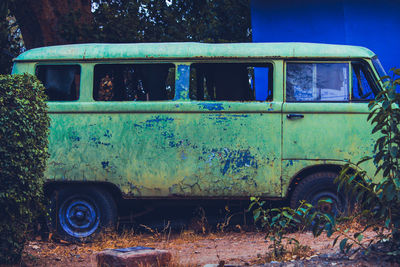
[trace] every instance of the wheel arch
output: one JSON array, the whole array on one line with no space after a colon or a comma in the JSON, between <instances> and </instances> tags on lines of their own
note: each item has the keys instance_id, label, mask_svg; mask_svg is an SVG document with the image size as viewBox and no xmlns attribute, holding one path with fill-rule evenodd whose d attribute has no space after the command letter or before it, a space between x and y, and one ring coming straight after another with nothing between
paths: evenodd
<instances>
[{"instance_id":1,"label":"wheel arch","mask_svg":"<svg viewBox=\"0 0 400 267\"><path fill-rule=\"evenodd\" d=\"M318 164L316 165L308 166L302 169L294 175L291 179L288 187L283 198L290 199L295 188L298 183L307 177L315 173L322 172L334 172L338 174L339 174L343 166L343 164Z\"/></svg>"},{"instance_id":2,"label":"wheel arch","mask_svg":"<svg viewBox=\"0 0 400 267\"><path fill-rule=\"evenodd\" d=\"M82 186L89 187L97 187L109 192L116 202L117 202L122 199L122 193L121 191L115 184L107 182L80 182L70 181L66 182L62 181L49 181L45 183L44 188L44 193L46 197L51 197L52 193L58 190L68 187L78 187Z\"/></svg>"}]
</instances>

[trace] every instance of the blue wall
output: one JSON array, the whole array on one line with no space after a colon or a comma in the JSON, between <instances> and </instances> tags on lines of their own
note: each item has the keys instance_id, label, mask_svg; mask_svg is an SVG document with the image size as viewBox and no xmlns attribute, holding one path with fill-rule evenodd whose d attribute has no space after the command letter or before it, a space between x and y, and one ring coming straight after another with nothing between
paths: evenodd
<instances>
[{"instance_id":1,"label":"blue wall","mask_svg":"<svg viewBox=\"0 0 400 267\"><path fill-rule=\"evenodd\" d=\"M394 66L400 68L400 0L294 0L251 0L253 42L308 42L357 45L367 47L376 53L387 70Z\"/></svg>"}]
</instances>

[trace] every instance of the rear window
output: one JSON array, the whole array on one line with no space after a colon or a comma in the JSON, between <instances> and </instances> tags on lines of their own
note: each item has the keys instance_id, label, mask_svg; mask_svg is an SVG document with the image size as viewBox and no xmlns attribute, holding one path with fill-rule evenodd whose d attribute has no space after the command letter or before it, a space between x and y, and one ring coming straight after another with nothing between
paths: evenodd
<instances>
[{"instance_id":1,"label":"rear window","mask_svg":"<svg viewBox=\"0 0 400 267\"><path fill-rule=\"evenodd\" d=\"M80 79L81 69L79 65L39 65L36 69L36 75L46 88L46 92L49 101L71 101L78 100L79 96L80 86Z\"/></svg>"},{"instance_id":2,"label":"rear window","mask_svg":"<svg viewBox=\"0 0 400 267\"><path fill-rule=\"evenodd\" d=\"M286 72L286 101L291 102L345 102L349 101L349 79L348 75L349 71L349 63L295 63L287 63Z\"/></svg>"},{"instance_id":3,"label":"rear window","mask_svg":"<svg viewBox=\"0 0 400 267\"><path fill-rule=\"evenodd\" d=\"M149 101L170 100L174 98L175 90L175 66L172 64L100 64L95 66L94 71L94 77L93 96L96 101Z\"/></svg>"}]
</instances>

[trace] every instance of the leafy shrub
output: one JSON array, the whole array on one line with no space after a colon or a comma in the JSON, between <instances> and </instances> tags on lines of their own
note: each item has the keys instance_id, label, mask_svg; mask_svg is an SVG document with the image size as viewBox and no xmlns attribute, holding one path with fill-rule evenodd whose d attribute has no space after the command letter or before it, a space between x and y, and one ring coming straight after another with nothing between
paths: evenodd
<instances>
[{"instance_id":1,"label":"leafy shrub","mask_svg":"<svg viewBox=\"0 0 400 267\"><path fill-rule=\"evenodd\" d=\"M355 170L351 163L346 164L335 181L338 185L338 190L344 188L346 193L351 194L360 208L351 218L359 218L366 222L365 227L360 231L350 235L349 229L343 229L338 224L338 219L328 214L321 213L310 204L302 202L297 210L286 207L277 209L266 209L262 206L266 203L254 197L249 208L253 208L254 221L261 221L261 226L267 230L267 236L272 242L273 253L276 259L282 258L287 251L285 245L282 241L286 239L290 242L299 243L295 239L285 236L293 229L304 229L311 226L315 237L326 231L328 237L334 233L338 234L333 242L333 246L340 240L339 245L341 252L349 253L355 243L359 247L352 252L362 249L368 254L371 250L371 245L377 243L386 244L385 249L378 253L390 256L395 260L399 262L400 248L400 94L395 91L400 84L400 69L392 69L392 76L382 77L383 89L369 105L370 111L368 119L374 127L371 133L379 135L374 147L374 157L365 157L355 165L358 166L367 160L373 160L376 167L375 177L381 174L382 178L375 179L367 176L366 172L359 169ZM376 232L375 238L371 239L368 243L363 242L364 232L371 229Z\"/></svg>"},{"instance_id":2,"label":"leafy shrub","mask_svg":"<svg viewBox=\"0 0 400 267\"><path fill-rule=\"evenodd\" d=\"M326 229L329 235L331 235L334 228L334 218L329 214L325 214L314 208L312 204L301 201L300 205L295 210L289 207L277 208L265 208L266 202L255 197L251 197L251 202L249 207L249 211L252 209L254 221L259 222L261 227L266 233L265 239L272 243L268 246L273 250L267 254L265 259L268 261L275 260L282 261L280 260L291 259L294 254L298 257L301 251L306 256L310 256L306 254L310 252L310 248L301 244L297 239L286 236L295 231L303 231L311 228L314 236L318 236ZM330 200L320 200L320 203Z\"/></svg>"},{"instance_id":3,"label":"leafy shrub","mask_svg":"<svg viewBox=\"0 0 400 267\"><path fill-rule=\"evenodd\" d=\"M23 75L0 75L0 205L1 209L0 218L0 263L14 263L19 261L28 230L34 221L43 209L43 174L45 170L45 164L48 157L47 153L49 120L47 113L46 98L43 85L33 76L25 74Z\"/></svg>"},{"instance_id":4,"label":"leafy shrub","mask_svg":"<svg viewBox=\"0 0 400 267\"><path fill-rule=\"evenodd\" d=\"M392 69L392 76L382 77L384 89L369 105L371 111L368 119L374 126L372 133L378 133L379 137L376 142L374 148L374 157L365 158L356 164L358 165L367 160L372 160L377 168L375 175L382 174L383 179L370 179L364 171L353 171L349 163L345 166L337 180L340 186L353 193L361 208L360 217L367 217L369 222L364 230L354 235L354 241L361 241L363 237L362 233L368 229L372 229L376 231L376 241L391 241L391 248L387 255L400 255L400 128L400 94L396 93L396 89L400 83L400 69ZM343 239L341 243L341 248L345 249L350 246L347 242L348 239Z\"/></svg>"}]
</instances>

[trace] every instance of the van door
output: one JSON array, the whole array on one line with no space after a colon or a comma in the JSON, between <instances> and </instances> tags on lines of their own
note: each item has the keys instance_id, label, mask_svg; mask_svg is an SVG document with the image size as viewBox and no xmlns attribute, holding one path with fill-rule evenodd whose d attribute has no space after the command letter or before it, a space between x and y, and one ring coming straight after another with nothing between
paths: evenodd
<instances>
[{"instance_id":1,"label":"van door","mask_svg":"<svg viewBox=\"0 0 400 267\"><path fill-rule=\"evenodd\" d=\"M367 63L359 61L349 62L329 61L305 62L287 61L285 65L285 102L283 106L283 183L285 188L292 177L302 169L312 165L332 162L348 161L356 163L363 157L371 154L373 148L374 140L371 134L372 125L366 120L369 113L368 103L374 96L378 89L374 81L372 71Z\"/></svg>"},{"instance_id":2,"label":"van door","mask_svg":"<svg viewBox=\"0 0 400 267\"><path fill-rule=\"evenodd\" d=\"M277 78L281 78L282 73L272 70L283 68L283 62L267 63L197 63L191 65L191 86L189 92L190 100L197 100L186 103L181 103L182 107L196 109L195 112L183 114L184 119L175 134L177 138L190 141L196 147L182 149L181 166L176 173L176 177L181 177L182 183L190 185L195 183L197 187L177 186L172 193L179 195L192 196L232 197L265 196L279 197L281 193L281 128L282 84L272 82Z\"/></svg>"}]
</instances>

